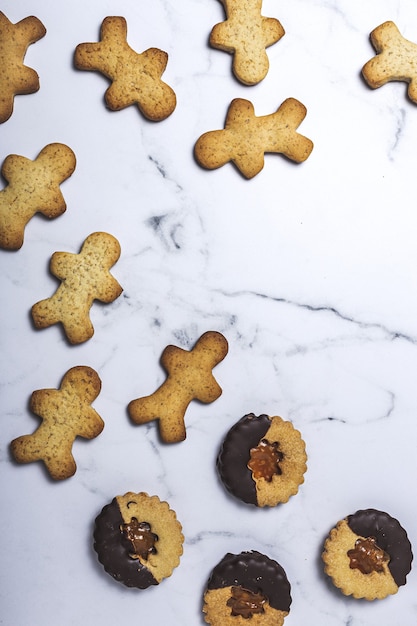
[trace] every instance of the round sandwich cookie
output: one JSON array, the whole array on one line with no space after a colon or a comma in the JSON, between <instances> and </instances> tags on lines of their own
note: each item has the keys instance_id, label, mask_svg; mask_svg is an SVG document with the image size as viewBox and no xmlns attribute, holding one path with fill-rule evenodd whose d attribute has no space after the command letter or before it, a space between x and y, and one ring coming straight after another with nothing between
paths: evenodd
<instances>
[{"instance_id":1,"label":"round sandwich cookie","mask_svg":"<svg viewBox=\"0 0 417 626\"><path fill-rule=\"evenodd\" d=\"M173 511L166 502L161 501L157 496L151 496L143 492L137 493L129 492L122 496L117 496L107 505L102 510L95 520L94 539L94 548L105 571L118 581L129 587L145 589L152 585L157 585L165 578L169 577L178 565L183 551L183 540L182 527Z\"/></svg>"},{"instance_id":2,"label":"round sandwich cookie","mask_svg":"<svg viewBox=\"0 0 417 626\"><path fill-rule=\"evenodd\" d=\"M330 532L325 542L322 556L325 571L339 589L346 595L351 595L355 598L364 598L368 600L382 599L391 594L397 593L399 587L406 584L406 576L410 572L413 556L410 542L404 529L398 521L386 513L375 509L360 510L338 522Z\"/></svg>"},{"instance_id":3,"label":"round sandwich cookie","mask_svg":"<svg viewBox=\"0 0 417 626\"><path fill-rule=\"evenodd\" d=\"M257 416L252 413L244 416L229 430L221 446L217 459L217 469L221 480L228 491L243 502L260 507L273 506L287 502L291 496L297 494L300 484L304 483L304 474L307 469L305 444L299 431L295 429L291 422L283 420L280 416L270 417L264 414Z\"/></svg>"},{"instance_id":4,"label":"round sandwich cookie","mask_svg":"<svg viewBox=\"0 0 417 626\"><path fill-rule=\"evenodd\" d=\"M291 588L284 570L276 561L256 551L250 551L237 554L227 553L211 572L205 591L203 610L205 621L212 626L245 626L249 623L253 626L282 626L285 618L289 613L292 600L290 594Z\"/></svg>"}]
</instances>

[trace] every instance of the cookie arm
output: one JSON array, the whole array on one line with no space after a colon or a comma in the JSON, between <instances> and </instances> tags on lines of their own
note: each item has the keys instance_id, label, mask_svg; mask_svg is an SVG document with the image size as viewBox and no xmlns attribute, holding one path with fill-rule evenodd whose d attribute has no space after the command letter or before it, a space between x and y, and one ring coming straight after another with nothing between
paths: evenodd
<instances>
[{"instance_id":1,"label":"cookie arm","mask_svg":"<svg viewBox=\"0 0 417 626\"><path fill-rule=\"evenodd\" d=\"M285 30L281 23L276 18L266 17L262 17L262 27L264 42L265 47L268 47L279 41L285 34Z\"/></svg>"},{"instance_id":2,"label":"cookie arm","mask_svg":"<svg viewBox=\"0 0 417 626\"><path fill-rule=\"evenodd\" d=\"M44 37L46 33L46 29L42 22L38 18L34 16L28 16L16 24L16 26L22 33L24 37L27 41L29 45L34 43Z\"/></svg>"},{"instance_id":3,"label":"cookie arm","mask_svg":"<svg viewBox=\"0 0 417 626\"><path fill-rule=\"evenodd\" d=\"M84 410L81 412L80 417L77 421L77 431L76 436L86 439L90 440L98 436L102 431L104 427L104 422L98 413L91 407L86 406Z\"/></svg>"},{"instance_id":4,"label":"cookie arm","mask_svg":"<svg viewBox=\"0 0 417 626\"><path fill-rule=\"evenodd\" d=\"M51 273L57 278L62 281L72 274L77 271L78 258L78 254L66 252L54 252L51 257L49 267Z\"/></svg>"},{"instance_id":5,"label":"cookie arm","mask_svg":"<svg viewBox=\"0 0 417 626\"><path fill-rule=\"evenodd\" d=\"M101 26L100 37L100 42L88 43L81 43L76 46L74 57L74 62L77 69L84 70L96 70L103 74L108 78L113 79L115 75L119 58L117 54L116 55L108 54L112 47L119 51L125 51L130 49L126 41L127 35L127 23L124 17L115 17L111 16L104 19Z\"/></svg>"},{"instance_id":6,"label":"cookie arm","mask_svg":"<svg viewBox=\"0 0 417 626\"><path fill-rule=\"evenodd\" d=\"M119 297L123 291L123 289L116 279L113 276L109 275L103 278L101 285L97 285L97 292L94 298L104 303L111 303Z\"/></svg>"}]
</instances>

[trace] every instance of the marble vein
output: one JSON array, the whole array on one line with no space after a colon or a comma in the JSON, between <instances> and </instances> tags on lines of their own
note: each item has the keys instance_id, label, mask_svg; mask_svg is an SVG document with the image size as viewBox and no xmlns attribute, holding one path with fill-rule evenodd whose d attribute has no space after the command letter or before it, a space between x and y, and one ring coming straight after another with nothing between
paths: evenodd
<instances>
[{"instance_id":1,"label":"marble vein","mask_svg":"<svg viewBox=\"0 0 417 626\"><path fill-rule=\"evenodd\" d=\"M273 296L255 291L245 290L235 292L222 290L217 291L227 298L252 297L270 301L278 304L282 304L316 313L328 313L333 317L349 323L361 329L368 330L379 330L388 340L403 340L413 345L417 345L417 338L404 332L392 329L381 323L377 322L359 320L342 312L332 305L315 305L297 301L278 296Z\"/></svg>"}]
</instances>

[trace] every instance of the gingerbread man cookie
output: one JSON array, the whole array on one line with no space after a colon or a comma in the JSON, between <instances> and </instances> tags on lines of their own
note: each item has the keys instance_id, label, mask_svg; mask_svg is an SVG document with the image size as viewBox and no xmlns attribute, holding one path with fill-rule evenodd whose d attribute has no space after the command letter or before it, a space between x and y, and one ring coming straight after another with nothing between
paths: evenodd
<instances>
[{"instance_id":1,"label":"gingerbread man cookie","mask_svg":"<svg viewBox=\"0 0 417 626\"><path fill-rule=\"evenodd\" d=\"M13 113L15 95L35 93L39 88L39 77L35 70L24 65L23 61L29 45L38 41L46 34L46 29L40 20L33 16L27 17L15 24L10 22L4 13L0 12L0 123L7 121Z\"/></svg>"},{"instance_id":2,"label":"gingerbread man cookie","mask_svg":"<svg viewBox=\"0 0 417 626\"><path fill-rule=\"evenodd\" d=\"M86 341L94 335L94 329L88 313L95 299L105 303L112 303L122 292L122 288L109 271L119 258L120 254L120 244L112 235L102 232L96 232L86 238L79 254L64 252L56 252L52 255L50 263L50 270L52 274L62 281L54 295L33 305L31 310L35 328L42 329L61 322L68 339L72 344L78 344Z\"/></svg>"},{"instance_id":3,"label":"gingerbread man cookie","mask_svg":"<svg viewBox=\"0 0 417 626\"><path fill-rule=\"evenodd\" d=\"M66 204L59 185L73 173L76 165L75 153L67 146L58 142L45 146L34 161L18 155L10 155L4 160L1 171L8 184L0 193L0 247L9 250L19 250L23 244L25 228L30 219L38 212L51 219L59 216L66 211Z\"/></svg>"},{"instance_id":4,"label":"gingerbread man cookie","mask_svg":"<svg viewBox=\"0 0 417 626\"><path fill-rule=\"evenodd\" d=\"M133 104L137 105L144 116L153 121L161 121L170 115L176 107L176 96L172 88L162 81L161 77L166 67L168 59L167 53L156 48L151 48L141 53L135 52L127 42L127 23L123 17L107 17L102 21L101 32L101 39L99 43L82 43L77 46L74 59L76 67L81 70L97 70L110 79L112 83L105 93L105 100L108 107L113 111L117 111Z\"/></svg>"},{"instance_id":5,"label":"gingerbread man cookie","mask_svg":"<svg viewBox=\"0 0 417 626\"><path fill-rule=\"evenodd\" d=\"M392 21L387 21L376 28L372 31L370 37L372 44L378 54L367 62L362 69L362 75L371 88L378 88L391 81L403 81L409 83L408 90L408 96L415 103L417 103L417 68L416 64L417 56L417 44L409 41L402 36L397 27Z\"/></svg>"},{"instance_id":6,"label":"gingerbread man cookie","mask_svg":"<svg viewBox=\"0 0 417 626\"><path fill-rule=\"evenodd\" d=\"M184 420L185 411L192 400L198 400L204 403L211 403L221 395L222 390L216 381L211 370L226 357L228 350L227 340L220 333L213 331L208 331L201 336L191 351L187 351L172 345L167 346L162 353L161 363L168 374L167 379L152 395L133 400L128 404L128 411L133 422L137 424L143 424L156 419L159 420L159 430L162 440L168 443L174 443L182 441L186 438L186 432Z\"/></svg>"},{"instance_id":7,"label":"gingerbread man cookie","mask_svg":"<svg viewBox=\"0 0 417 626\"><path fill-rule=\"evenodd\" d=\"M89 439L97 437L103 429L104 422L95 410L90 406L100 393L101 383L99 376L92 368L85 366L77 366L66 372L59 389L45 389L34 391L31 397L30 406L31 410L42 419L42 422L33 434L21 436L11 442L11 450L16 461L20 463L26 463L42 460L53 479L60 480L71 477L76 472L76 465L72 452L72 446L77 436Z\"/></svg>"},{"instance_id":8,"label":"gingerbread man cookie","mask_svg":"<svg viewBox=\"0 0 417 626\"><path fill-rule=\"evenodd\" d=\"M206 132L196 142L194 151L196 158L200 165L208 169L213 169L223 166L231 160L246 178L250 179L259 173L264 167L264 153L281 153L291 160L300 163L307 159L313 148L313 144L311 140L296 132L296 130L306 116L306 107L296 99L290 98L284 101L275 113L261 117L256 117L252 103L247 100L237 98L232 101L229 108L224 129Z\"/></svg>"},{"instance_id":9,"label":"gingerbread man cookie","mask_svg":"<svg viewBox=\"0 0 417 626\"><path fill-rule=\"evenodd\" d=\"M262 0L221 0L225 8L227 19L213 27L210 36L210 43L213 47L233 54L233 71L237 79L244 84L251 85L259 83L267 74L269 67L269 60L265 49L280 40L285 33L284 29L278 19L261 16Z\"/></svg>"}]
</instances>

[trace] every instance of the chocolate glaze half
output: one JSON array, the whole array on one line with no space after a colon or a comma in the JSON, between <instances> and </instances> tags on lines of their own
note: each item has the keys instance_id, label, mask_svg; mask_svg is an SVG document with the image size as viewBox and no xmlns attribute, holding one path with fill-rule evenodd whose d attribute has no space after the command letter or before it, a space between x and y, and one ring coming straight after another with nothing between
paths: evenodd
<instances>
[{"instance_id":1,"label":"chocolate glaze half","mask_svg":"<svg viewBox=\"0 0 417 626\"><path fill-rule=\"evenodd\" d=\"M250 449L257 446L268 430L271 424L271 419L266 415L257 416L252 413L241 418L228 432L224 440L217 458L217 467L219 475L225 487L231 494L249 504L257 505L256 483L252 477L252 473L247 464L250 459Z\"/></svg>"},{"instance_id":2,"label":"chocolate glaze half","mask_svg":"<svg viewBox=\"0 0 417 626\"><path fill-rule=\"evenodd\" d=\"M129 587L135 587L141 589L145 589L152 585L157 585L158 582L151 573L138 559L134 559L129 556L129 545L124 538L120 526L124 523L116 497L110 504L106 505L98 516L95 521L94 540L94 548L97 553L99 561L103 566L106 572L110 574L113 578Z\"/></svg>"},{"instance_id":3,"label":"chocolate glaze half","mask_svg":"<svg viewBox=\"0 0 417 626\"><path fill-rule=\"evenodd\" d=\"M378 546L390 556L388 567L395 582L399 586L406 584L406 576L410 572L413 556L410 543L406 532L397 520L386 513L374 509L358 510L356 513L347 517L347 523L351 530L356 534L363 537L374 537Z\"/></svg>"},{"instance_id":4,"label":"chocolate glaze half","mask_svg":"<svg viewBox=\"0 0 417 626\"><path fill-rule=\"evenodd\" d=\"M292 599L290 594L291 588L284 570L277 562L256 551L249 551L235 555L228 552L213 570L207 584L207 590L210 590L234 586L240 586L255 593L261 592L266 597L271 607L279 611L289 612Z\"/></svg>"}]
</instances>

